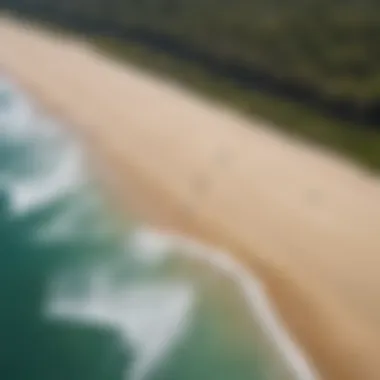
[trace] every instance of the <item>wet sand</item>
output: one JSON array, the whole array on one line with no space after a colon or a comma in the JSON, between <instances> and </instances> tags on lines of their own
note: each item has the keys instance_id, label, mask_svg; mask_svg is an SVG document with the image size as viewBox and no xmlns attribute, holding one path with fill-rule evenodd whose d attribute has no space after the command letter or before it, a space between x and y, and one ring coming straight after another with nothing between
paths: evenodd
<instances>
[{"instance_id":1,"label":"wet sand","mask_svg":"<svg viewBox=\"0 0 380 380\"><path fill-rule=\"evenodd\" d=\"M116 198L115 204L125 203L148 221L163 228L183 232L228 249L237 255L261 277L286 324L299 344L304 347L323 379L340 380L360 379L375 380L380 378L380 237L380 180L364 170L326 151L300 143L273 130L269 123L248 119L224 106L195 95L175 84L155 77L131 66L115 62L99 54L87 44L24 27L4 17L0 22L0 69L12 75L56 115L69 122L93 152L94 161Z\"/></svg>"}]
</instances>

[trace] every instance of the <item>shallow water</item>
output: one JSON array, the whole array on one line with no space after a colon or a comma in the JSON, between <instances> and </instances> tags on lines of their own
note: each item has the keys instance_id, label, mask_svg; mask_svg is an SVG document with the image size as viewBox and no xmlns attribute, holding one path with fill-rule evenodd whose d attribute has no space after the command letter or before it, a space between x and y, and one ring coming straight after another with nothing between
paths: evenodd
<instances>
[{"instance_id":1,"label":"shallow water","mask_svg":"<svg viewBox=\"0 0 380 380\"><path fill-rule=\"evenodd\" d=\"M6 79L1 79L0 84L0 290L1 297L0 330L1 347L0 379L109 380L178 380L312 379L314 376L296 347L271 313L259 284L225 253L203 247L182 237L165 235L129 220L121 220L110 212L105 201L90 176L80 144L70 138L55 120L39 110L23 92Z\"/></svg>"}]
</instances>

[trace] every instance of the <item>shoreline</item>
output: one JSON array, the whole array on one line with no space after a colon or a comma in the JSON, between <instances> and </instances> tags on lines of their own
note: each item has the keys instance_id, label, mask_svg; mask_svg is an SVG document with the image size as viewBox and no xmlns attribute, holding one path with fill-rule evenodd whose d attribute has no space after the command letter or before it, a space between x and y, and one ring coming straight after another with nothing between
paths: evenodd
<instances>
[{"instance_id":1,"label":"shoreline","mask_svg":"<svg viewBox=\"0 0 380 380\"><path fill-rule=\"evenodd\" d=\"M225 224L226 220L219 220L218 214L204 213L201 205L196 207L188 200L186 188L166 183L159 177L171 178L178 173L175 167L173 173L157 172L159 166L145 166L140 153L135 151L130 153L117 144L117 131L108 143L102 140L106 136L100 132L105 122L119 124L116 108L111 111L101 120L96 120L95 125L99 125L99 131L91 127L94 120L89 108L82 111L72 102L68 104L68 97L73 93L54 90L55 86L44 77L54 76L55 68L42 72L37 81L32 75L32 70L21 63L11 67L11 62L16 63L10 57L8 70L13 70L16 77L27 89L29 93L35 93L42 104L59 116L68 121L79 134L84 134L84 139L99 159L103 154L103 161L108 163L107 167L118 175L125 172L127 180L115 185L107 177L107 185L112 187L122 201L133 205L141 215L156 225L187 233L204 241L225 248L239 256L248 267L252 266L264 283L280 314L298 341L303 345L314 360L322 378L335 380L340 379L359 379L361 374L367 379L376 379L379 368L376 364L375 357L371 358L353 357L363 347L366 351L362 355L369 354L376 345L368 337L355 320L355 314L351 319L341 320L347 309L342 307L333 308L334 296L328 303L326 289L317 286L314 279L309 279L307 274L301 275L300 270L302 266L290 261L282 260L265 253L268 249L263 247L257 248L243 235ZM95 97L92 101L95 108L101 104ZM73 54L72 59L76 57L77 51L71 52L68 48L68 54ZM302 321L306 314L313 321ZM38 73L38 65L34 65L34 74ZM91 88L86 91L90 102ZM354 333L352 337L345 337L349 331ZM153 156L161 151L156 146ZM125 197L126 188L131 196ZM68 83L65 91L71 90ZM19 40L22 44L22 30ZM119 90L115 83L114 91ZM27 51L19 54L29 55ZM354 343L357 337L360 343ZM136 141L141 141L142 135ZM40 61L45 57L39 56ZM38 60L38 53L34 58ZM87 87L85 82L82 88Z\"/></svg>"},{"instance_id":2,"label":"shoreline","mask_svg":"<svg viewBox=\"0 0 380 380\"><path fill-rule=\"evenodd\" d=\"M203 245L190 237L159 230L152 226L144 224L144 221L139 221L138 226L134 226L132 230L133 239L138 235L141 246L137 250L143 249L144 241L148 241L147 251L155 250L154 242L158 242L158 251L162 251L162 244L167 255L176 250L181 257L199 261L203 265L212 267L225 278L234 283L245 300L245 305L249 310L251 317L252 327L257 324L260 326L260 336L256 342L262 342L265 347L269 341L270 349L266 358L270 359L271 365L277 366L277 361L283 370L284 379L303 380L317 380L314 369L306 361L302 351L293 341L275 312L271 302L263 290L263 286L254 274L244 268L233 254L219 250L215 247ZM58 194L60 186L81 186L81 176L88 177L84 168L91 169L83 152L86 148L69 138L69 143L65 150L65 158L59 160L63 163L68 160L73 164L69 166L79 166L79 171L73 176L63 176L59 174L53 179L48 179L45 183L49 191L41 196L34 196L42 192L30 190L32 195L26 202L14 197L10 203L10 211L18 216L27 214L40 207L47 207L57 200L51 194ZM22 100L32 105L32 109L37 109L37 119L42 115L42 121L45 114L45 107L19 84L15 86L11 77L0 73L0 85L4 80L6 88L16 88L16 92L21 91ZM55 119L52 115L51 120L54 126L43 127L56 129L63 132L67 132L67 128L59 122L56 128ZM12 184L8 193L13 194L14 189ZM61 173L63 167L58 165L57 172ZM105 192L106 198L110 196L109 192ZM37 131L41 130L36 122ZM115 202L114 208L120 202ZM96 187L102 184L95 183Z\"/></svg>"}]
</instances>

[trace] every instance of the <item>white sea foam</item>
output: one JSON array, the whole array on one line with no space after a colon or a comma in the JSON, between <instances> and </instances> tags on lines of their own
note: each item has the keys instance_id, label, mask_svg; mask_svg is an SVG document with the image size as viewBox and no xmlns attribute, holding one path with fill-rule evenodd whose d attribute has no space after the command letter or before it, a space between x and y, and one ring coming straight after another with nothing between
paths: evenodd
<instances>
[{"instance_id":1,"label":"white sea foam","mask_svg":"<svg viewBox=\"0 0 380 380\"><path fill-rule=\"evenodd\" d=\"M134 257L140 261L142 261L146 264L150 264L153 265L161 263L166 259L167 259L173 246L172 238L170 236L166 236L157 232L145 233L148 232L144 229L136 229L132 235L129 239L128 244Z\"/></svg>"},{"instance_id":2,"label":"white sea foam","mask_svg":"<svg viewBox=\"0 0 380 380\"><path fill-rule=\"evenodd\" d=\"M231 279L238 284L244 295L250 308L253 318L259 318L262 326L265 330L268 336L277 347L280 353L286 360L297 380L314 380L318 378L316 371L307 360L304 354L290 336L273 309L261 283L248 271L229 254L217 249L203 245L185 236L165 233L161 234L153 229L147 228L141 228L136 233L141 241L146 240L149 244L144 247L150 250L149 256L162 255L162 244L170 248L167 252L175 252L181 254L207 262L224 273L224 275ZM152 242L158 242L156 247Z\"/></svg>"},{"instance_id":3,"label":"white sea foam","mask_svg":"<svg viewBox=\"0 0 380 380\"><path fill-rule=\"evenodd\" d=\"M35 120L36 115L35 110L26 97L21 94L18 94L14 89L11 93L2 95L6 98L6 104L0 108L0 137L4 139L11 140L25 139L26 138L34 133L36 125Z\"/></svg>"},{"instance_id":4,"label":"white sea foam","mask_svg":"<svg viewBox=\"0 0 380 380\"><path fill-rule=\"evenodd\" d=\"M30 151L20 159L26 168L33 162L42 162L47 172L38 167L40 174L30 178L26 175L21 179L10 176L6 177L10 191L10 206L12 211L17 214L30 211L35 208L51 202L73 191L84 180L83 156L81 147L64 136L58 123L54 123L51 119L38 113L27 97L9 80L3 77L0 81L0 94L7 98L6 104L0 110L0 137L3 143L15 144L20 147L27 146Z\"/></svg>"},{"instance_id":5,"label":"white sea foam","mask_svg":"<svg viewBox=\"0 0 380 380\"><path fill-rule=\"evenodd\" d=\"M186 326L191 315L191 309L194 294L190 285L186 283L158 283L128 284L120 290L110 287L106 278L98 275L93 277L87 294L82 298L67 297L58 293L54 294L48 308L48 316L56 318L67 318L71 320L103 326L108 326L118 331L133 348L135 357L135 361L124 377L129 380L143 380L175 345L187 330Z\"/></svg>"},{"instance_id":6,"label":"white sea foam","mask_svg":"<svg viewBox=\"0 0 380 380\"><path fill-rule=\"evenodd\" d=\"M111 289L104 276L97 274L92 277L88 294L83 298L68 297L62 292L53 295L48 311L50 316L58 318L70 318L117 328L133 346L137 354L137 359L127 377L136 380L142 380L186 331L185 325L193 303L194 291L189 284L164 284L150 283L130 285L119 292ZM238 284L245 296L253 317L260 319L263 327L293 370L296 380L314 380L317 376L305 357L286 331L275 314L259 282L241 265L227 253L204 246L186 237L175 235L163 234L148 228L136 229L132 239L132 245L137 258L147 264L155 264L163 261L173 251L208 263ZM82 163L82 151L79 146L74 144L68 149L64 149L64 155L58 160L59 164L50 175L28 181L6 180L10 190L12 210L16 213L23 213L51 202L75 190L84 179ZM39 130L36 113L28 102L21 95L8 114L0 112L0 138L23 139L36 137L36 133L43 134L49 129L49 121ZM14 98L18 95L9 83L0 81L0 92L12 90ZM57 224L67 226L73 216L69 214ZM51 133L57 137L56 131Z\"/></svg>"},{"instance_id":7,"label":"white sea foam","mask_svg":"<svg viewBox=\"0 0 380 380\"><path fill-rule=\"evenodd\" d=\"M144 378L176 342L186 330L185 325L181 325L188 317L194 295L188 284L161 284L157 283L138 285L128 285L120 291L107 287L105 278L94 277L90 294L80 300L55 295L55 300L50 309L53 315L63 317L111 326L118 329L133 345L137 355L137 360L126 378L135 380ZM243 292L254 320L259 319L264 330L285 359L297 380L317 380L317 374L276 316L260 282L229 254L201 244L184 236L164 233L145 227L136 229L132 240L138 256L144 263L151 264L168 257L171 252L206 262L235 282Z\"/></svg>"},{"instance_id":8,"label":"white sea foam","mask_svg":"<svg viewBox=\"0 0 380 380\"><path fill-rule=\"evenodd\" d=\"M80 147L74 145L66 151L64 156L60 161L57 168L49 176L42 178L37 178L33 180L25 181L20 180L11 182L11 208L13 212L18 214L27 212L38 207L48 204L78 190L79 184L84 182L84 174L80 163L82 155Z\"/></svg>"}]
</instances>

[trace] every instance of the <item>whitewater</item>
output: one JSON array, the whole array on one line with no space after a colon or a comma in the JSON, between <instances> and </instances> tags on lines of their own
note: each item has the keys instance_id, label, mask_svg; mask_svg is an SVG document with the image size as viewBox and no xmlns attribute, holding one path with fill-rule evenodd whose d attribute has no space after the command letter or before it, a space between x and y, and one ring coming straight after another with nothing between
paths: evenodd
<instances>
[{"instance_id":1,"label":"whitewater","mask_svg":"<svg viewBox=\"0 0 380 380\"><path fill-rule=\"evenodd\" d=\"M7 213L2 223L11 225L13 220L22 220L33 214L42 220L38 229L29 224L33 237L28 243L33 253L40 246L80 241L77 256L81 257L84 243L90 253L83 259L66 263L49 276L44 295L41 317L43 321L82 326L115 334L122 351L129 351L130 359L121 361L122 372L111 376L114 359L104 359L104 353L113 352L108 343L103 345L100 363L92 362L92 366L100 365L103 370L97 370L99 378L134 380L179 378L184 379L280 379L313 380L317 378L315 371L284 327L267 297L262 284L227 252L200 244L189 237L165 233L131 219L121 220L109 210L106 199L91 179L91 172L83 147L68 134L59 121L40 108L19 88L9 79L0 76L0 186L7 202ZM54 214L47 222L43 222L43 216L48 211ZM105 247L94 253L93 246ZM81 373L74 368L72 374Z\"/></svg>"}]
</instances>

